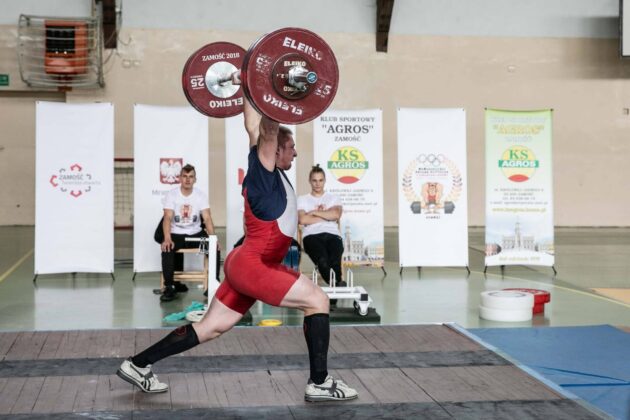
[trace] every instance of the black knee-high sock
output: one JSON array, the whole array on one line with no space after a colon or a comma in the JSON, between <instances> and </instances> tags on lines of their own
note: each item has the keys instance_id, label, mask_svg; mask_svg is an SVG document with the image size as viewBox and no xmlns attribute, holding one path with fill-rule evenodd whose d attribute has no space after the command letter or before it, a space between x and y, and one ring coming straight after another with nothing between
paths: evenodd
<instances>
[{"instance_id":1,"label":"black knee-high sock","mask_svg":"<svg viewBox=\"0 0 630 420\"><path fill-rule=\"evenodd\" d=\"M135 356L132 357L133 364L139 367L145 367L169 356L180 353L198 345L199 341L196 333L191 324L176 328L164 338Z\"/></svg>"},{"instance_id":2,"label":"black knee-high sock","mask_svg":"<svg viewBox=\"0 0 630 420\"><path fill-rule=\"evenodd\" d=\"M310 370L310 377L313 382L317 384L323 383L328 375L327 366L327 355L328 351L330 334L329 315L322 313L304 316L304 321L303 328L306 341L309 352Z\"/></svg>"}]
</instances>

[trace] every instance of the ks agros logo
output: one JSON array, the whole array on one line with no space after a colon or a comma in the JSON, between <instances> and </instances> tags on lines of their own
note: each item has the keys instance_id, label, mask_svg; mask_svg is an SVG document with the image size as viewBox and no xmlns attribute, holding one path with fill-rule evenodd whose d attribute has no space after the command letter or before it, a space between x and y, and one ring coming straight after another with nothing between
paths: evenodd
<instances>
[{"instance_id":1,"label":"ks agros logo","mask_svg":"<svg viewBox=\"0 0 630 420\"><path fill-rule=\"evenodd\" d=\"M504 151L504 152L501 158L498 162L499 167L503 173L510 181L517 182L524 182L529 180L536 171L539 166L539 162L531 149L520 145L515 145Z\"/></svg>"},{"instance_id":2,"label":"ks agros logo","mask_svg":"<svg viewBox=\"0 0 630 420\"><path fill-rule=\"evenodd\" d=\"M350 146L346 146L335 150L329 159L327 166L330 171L340 183L351 184L360 180L363 176L369 167L369 163L361 151L354 147Z\"/></svg>"}]
</instances>

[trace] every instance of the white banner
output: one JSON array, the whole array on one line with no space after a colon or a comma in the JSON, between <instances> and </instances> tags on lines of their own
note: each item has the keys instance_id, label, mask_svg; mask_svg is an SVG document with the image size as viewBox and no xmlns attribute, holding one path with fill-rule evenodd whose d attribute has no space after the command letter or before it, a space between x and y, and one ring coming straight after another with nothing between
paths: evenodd
<instances>
[{"instance_id":1,"label":"white banner","mask_svg":"<svg viewBox=\"0 0 630 420\"><path fill-rule=\"evenodd\" d=\"M504 265L535 265L554 266L554 239L552 173L552 114L551 110L533 111L514 111L486 110L486 255L485 262L486 266Z\"/></svg>"},{"instance_id":2,"label":"white banner","mask_svg":"<svg viewBox=\"0 0 630 420\"><path fill-rule=\"evenodd\" d=\"M143 105L136 104L134 108L134 272L161 271L161 257L160 246L153 239L155 230L163 214L162 198L165 193L179 186L179 172L186 163L195 166L197 180L195 187L208 194L208 119L191 107L170 107Z\"/></svg>"},{"instance_id":3,"label":"white banner","mask_svg":"<svg viewBox=\"0 0 630 420\"><path fill-rule=\"evenodd\" d=\"M383 173L382 150L382 112L379 108L368 110L328 110L314 121L314 163L319 164L326 172L326 191L336 195L341 199L343 206L343 214L340 222L344 246L343 265L360 265L382 267L384 263Z\"/></svg>"},{"instance_id":4,"label":"white banner","mask_svg":"<svg viewBox=\"0 0 630 420\"><path fill-rule=\"evenodd\" d=\"M92 272L109 273L114 272L113 187L114 131L114 113L112 103L86 104L76 104L37 102L36 109L36 205L35 228L35 274L78 272Z\"/></svg>"},{"instance_id":5,"label":"white banner","mask_svg":"<svg viewBox=\"0 0 630 420\"><path fill-rule=\"evenodd\" d=\"M466 114L464 109L399 109L398 114L399 256L400 266L468 266L467 182L466 149Z\"/></svg>"},{"instance_id":6,"label":"white banner","mask_svg":"<svg viewBox=\"0 0 630 420\"><path fill-rule=\"evenodd\" d=\"M233 246L243 235L243 221L244 203L242 195L242 183L247 171L249 147L249 138L244 126L244 118L242 113L237 116L225 119L226 161L226 191L227 211L226 230L227 252L231 251ZM295 189L296 187L296 168L297 160L294 160L291 169L285 173ZM293 133L294 141L297 143L296 127L292 125L286 125Z\"/></svg>"}]
</instances>

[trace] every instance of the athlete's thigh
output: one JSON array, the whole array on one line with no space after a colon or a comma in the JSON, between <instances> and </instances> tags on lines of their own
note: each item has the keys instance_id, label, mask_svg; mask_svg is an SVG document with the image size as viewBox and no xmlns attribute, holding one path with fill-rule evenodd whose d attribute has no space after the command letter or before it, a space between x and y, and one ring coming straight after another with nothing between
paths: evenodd
<instances>
[{"instance_id":1,"label":"athlete's thigh","mask_svg":"<svg viewBox=\"0 0 630 420\"><path fill-rule=\"evenodd\" d=\"M200 342L204 342L230 330L235 325L239 322L243 315L243 314L227 306L223 303L215 296L212 300L203 318L197 323L193 324L194 327Z\"/></svg>"},{"instance_id":2,"label":"athlete's thigh","mask_svg":"<svg viewBox=\"0 0 630 420\"><path fill-rule=\"evenodd\" d=\"M217 300L230 309L241 314L241 315L245 314L254 303L256 299L253 297L242 293L234 288L232 283L232 279L226 274L224 281L219 286L215 293L214 300Z\"/></svg>"},{"instance_id":3,"label":"athlete's thigh","mask_svg":"<svg viewBox=\"0 0 630 420\"><path fill-rule=\"evenodd\" d=\"M300 309L304 310L316 308L327 311L328 298L321 288L313 283L312 280L301 273L299 277L283 298L280 306L284 307Z\"/></svg>"}]
</instances>

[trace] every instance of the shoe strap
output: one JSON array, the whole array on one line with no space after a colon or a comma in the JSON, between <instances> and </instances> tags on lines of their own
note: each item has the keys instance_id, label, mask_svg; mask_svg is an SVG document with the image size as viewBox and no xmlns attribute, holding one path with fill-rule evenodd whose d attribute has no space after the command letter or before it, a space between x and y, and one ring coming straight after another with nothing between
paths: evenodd
<instances>
[{"instance_id":1,"label":"shoe strap","mask_svg":"<svg viewBox=\"0 0 630 420\"><path fill-rule=\"evenodd\" d=\"M154 376L152 371L150 369L148 373L144 374L138 370L135 365L131 364L132 369L142 377L145 379L149 379L153 377Z\"/></svg>"}]
</instances>

